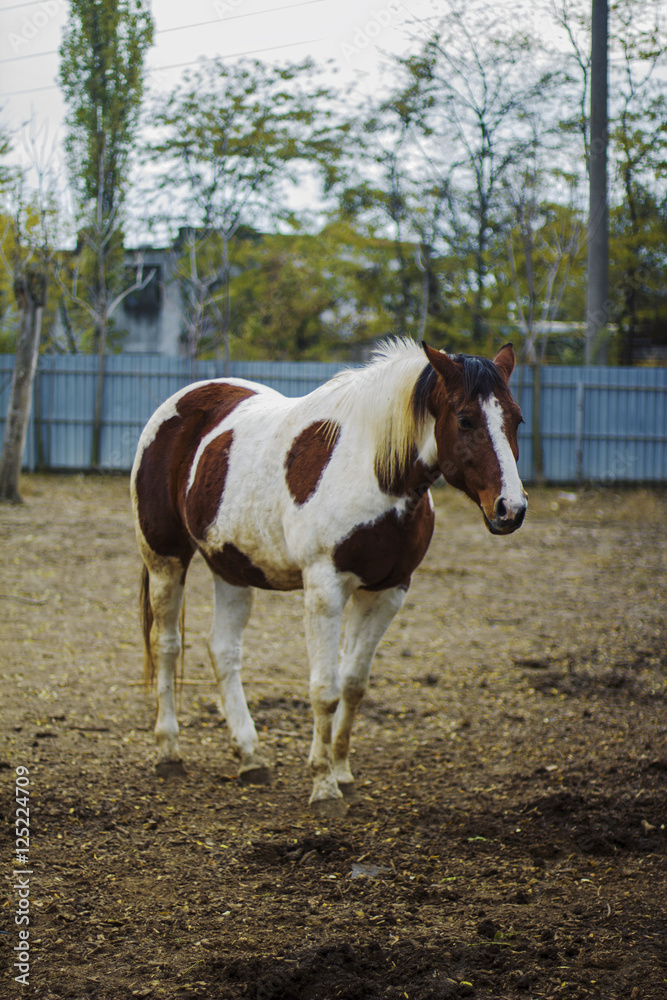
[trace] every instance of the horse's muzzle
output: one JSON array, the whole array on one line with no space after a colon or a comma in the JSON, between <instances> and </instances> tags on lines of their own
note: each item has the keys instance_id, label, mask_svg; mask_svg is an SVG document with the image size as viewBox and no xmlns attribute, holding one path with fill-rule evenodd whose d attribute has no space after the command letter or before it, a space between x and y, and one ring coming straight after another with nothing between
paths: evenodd
<instances>
[{"instance_id":1,"label":"horse's muzzle","mask_svg":"<svg viewBox=\"0 0 667 1000\"><path fill-rule=\"evenodd\" d=\"M524 521L527 508L526 502L516 505L509 504L503 497L499 497L494 504L494 515L493 519L489 519L483 510L484 519L488 529L492 534L501 535L510 534L519 528Z\"/></svg>"}]
</instances>

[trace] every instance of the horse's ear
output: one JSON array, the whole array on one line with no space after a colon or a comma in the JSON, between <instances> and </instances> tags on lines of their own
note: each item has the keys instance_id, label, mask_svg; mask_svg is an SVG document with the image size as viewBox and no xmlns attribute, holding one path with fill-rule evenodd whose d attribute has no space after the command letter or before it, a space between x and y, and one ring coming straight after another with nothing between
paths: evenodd
<instances>
[{"instance_id":1,"label":"horse's ear","mask_svg":"<svg viewBox=\"0 0 667 1000\"><path fill-rule=\"evenodd\" d=\"M516 361L512 344L508 343L501 348L494 359L494 363L501 373L507 383L514 369Z\"/></svg>"},{"instance_id":2,"label":"horse's ear","mask_svg":"<svg viewBox=\"0 0 667 1000\"><path fill-rule=\"evenodd\" d=\"M445 353L437 350L431 347L422 340L422 346L431 365L435 370L443 379L447 387L450 391L461 387L462 378L461 367Z\"/></svg>"}]
</instances>

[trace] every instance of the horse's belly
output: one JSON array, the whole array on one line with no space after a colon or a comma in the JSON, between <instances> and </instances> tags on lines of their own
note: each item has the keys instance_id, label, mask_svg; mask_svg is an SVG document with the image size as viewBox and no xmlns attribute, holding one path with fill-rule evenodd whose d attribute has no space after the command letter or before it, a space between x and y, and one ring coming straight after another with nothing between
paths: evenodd
<instances>
[{"instance_id":1,"label":"horse's belly","mask_svg":"<svg viewBox=\"0 0 667 1000\"><path fill-rule=\"evenodd\" d=\"M261 558L253 552L254 559L241 548L232 542L226 542L220 547L213 547L209 545L201 545L200 550L211 569L229 584L241 587L255 587L274 590L289 590L300 589L303 584L301 571L298 567Z\"/></svg>"}]
</instances>

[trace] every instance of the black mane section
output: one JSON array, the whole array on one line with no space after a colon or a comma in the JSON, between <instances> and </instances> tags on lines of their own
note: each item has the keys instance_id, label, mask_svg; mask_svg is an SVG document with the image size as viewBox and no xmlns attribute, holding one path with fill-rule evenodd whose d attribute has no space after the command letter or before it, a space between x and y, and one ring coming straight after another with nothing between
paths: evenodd
<instances>
[{"instance_id":1,"label":"black mane section","mask_svg":"<svg viewBox=\"0 0 667 1000\"><path fill-rule=\"evenodd\" d=\"M437 373L428 361L420 373L413 390L412 401L413 411L417 420L420 422L426 418L430 396L438 377Z\"/></svg>"},{"instance_id":2,"label":"black mane section","mask_svg":"<svg viewBox=\"0 0 667 1000\"><path fill-rule=\"evenodd\" d=\"M461 368L465 401L481 396L484 400L496 392L507 388L502 375L492 360L485 358L460 354L450 356ZM414 385L412 399L413 411L417 420L422 420L426 417L430 395L439 376L428 361Z\"/></svg>"},{"instance_id":3,"label":"black mane section","mask_svg":"<svg viewBox=\"0 0 667 1000\"><path fill-rule=\"evenodd\" d=\"M465 398L470 399L481 395L484 400L497 391L506 387L503 377L491 359L461 354L452 355L452 360L462 366L463 387Z\"/></svg>"}]
</instances>

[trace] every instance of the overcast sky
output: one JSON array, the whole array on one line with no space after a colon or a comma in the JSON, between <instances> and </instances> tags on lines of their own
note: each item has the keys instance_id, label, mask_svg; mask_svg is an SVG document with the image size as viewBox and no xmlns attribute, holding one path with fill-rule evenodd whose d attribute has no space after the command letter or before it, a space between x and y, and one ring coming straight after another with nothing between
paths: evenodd
<instances>
[{"instance_id":1,"label":"overcast sky","mask_svg":"<svg viewBox=\"0 0 667 1000\"><path fill-rule=\"evenodd\" d=\"M205 56L235 57L243 54L269 61L296 61L310 55L319 62L334 60L341 79L358 79L358 86L368 93L376 87L383 51L406 52L416 31L424 31L427 23L444 9L438 0L332 0L188 0L153 0L152 7L156 30L155 43L147 57L150 90L171 90L186 66ZM63 104L57 83L58 51L68 9L67 0L34 0L30 2L0 1L3 29L0 35L0 113L3 121L19 132L29 120L42 139L56 140L62 133Z\"/></svg>"}]
</instances>

